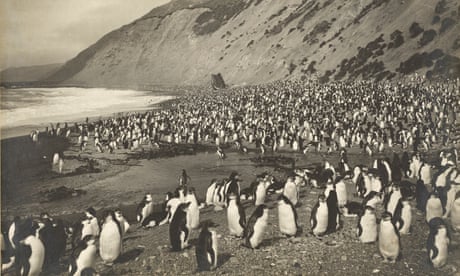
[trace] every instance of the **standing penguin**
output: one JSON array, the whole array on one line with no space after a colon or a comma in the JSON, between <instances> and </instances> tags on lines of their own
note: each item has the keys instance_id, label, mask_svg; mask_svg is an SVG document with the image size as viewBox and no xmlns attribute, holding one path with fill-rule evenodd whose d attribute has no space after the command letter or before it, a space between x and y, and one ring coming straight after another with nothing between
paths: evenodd
<instances>
[{"instance_id":1,"label":"standing penguin","mask_svg":"<svg viewBox=\"0 0 460 276\"><path fill-rule=\"evenodd\" d=\"M37 276L41 273L45 258L45 248L43 243L36 235L36 230L38 229L38 225L30 219L27 219L22 221L16 221L16 230L14 236L11 238L15 241L16 257L16 266L18 270L18 274L32 276Z\"/></svg>"},{"instance_id":2,"label":"standing penguin","mask_svg":"<svg viewBox=\"0 0 460 276\"><path fill-rule=\"evenodd\" d=\"M78 244L72 252L70 257L70 261L69 272L70 276L80 276L83 270L89 268L93 268L95 264L96 256L97 249L95 243L95 237L91 236L85 236Z\"/></svg>"},{"instance_id":3,"label":"standing penguin","mask_svg":"<svg viewBox=\"0 0 460 276\"><path fill-rule=\"evenodd\" d=\"M169 231L170 239L171 246L173 251L181 251L188 246L189 230L190 231L187 227L188 223L187 222L187 215L188 209L191 203L189 202L187 203L182 203L178 206L170 223Z\"/></svg>"},{"instance_id":4,"label":"standing penguin","mask_svg":"<svg viewBox=\"0 0 460 276\"><path fill-rule=\"evenodd\" d=\"M267 190L267 181L263 180L260 180L257 184L254 194L254 202L255 206L259 206L263 204L264 204Z\"/></svg>"},{"instance_id":5,"label":"standing penguin","mask_svg":"<svg viewBox=\"0 0 460 276\"><path fill-rule=\"evenodd\" d=\"M427 241L427 249L429 260L434 268L439 268L446 264L448 256L448 246L450 242L449 234L447 230L447 227L441 218L433 218L429 224L430 228L430 232Z\"/></svg>"},{"instance_id":6,"label":"standing penguin","mask_svg":"<svg viewBox=\"0 0 460 276\"><path fill-rule=\"evenodd\" d=\"M213 179L207 190L206 195L206 200L205 198L206 205L210 205L214 204L214 195L216 191L216 189L217 179Z\"/></svg>"},{"instance_id":7,"label":"standing penguin","mask_svg":"<svg viewBox=\"0 0 460 276\"><path fill-rule=\"evenodd\" d=\"M218 253L218 246L217 235L215 231L209 230L207 223L205 223L199 235L197 243L195 248L198 271L213 270L217 267Z\"/></svg>"},{"instance_id":8,"label":"standing penguin","mask_svg":"<svg viewBox=\"0 0 460 276\"><path fill-rule=\"evenodd\" d=\"M54 219L50 217L47 213L42 213L40 219L41 229L38 231L40 240L42 241L45 248L45 258L43 267L45 271L46 270L51 268L59 263L59 259L64 255L66 247L66 241L67 237L64 226L61 220Z\"/></svg>"},{"instance_id":9,"label":"standing penguin","mask_svg":"<svg viewBox=\"0 0 460 276\"><path fill-rule=\"evenodd\" d=\"M451 211L450 218L451 224L454 231L460 232L460 191L457 191L454 202L453 201Z\"/></svg>"},{"instance_id":10,"label":"standing penguin","mask_svg":"<svg viewBox=\"0 0 460 276\"><path fill-rule=\"evenodd\" d=\"M398 203L402 196L399 185L395 184L394 184L391 192L390 192L385 200L384 205L385 211L389 212L392 216L393 216Z\"/></svg>"},{"instance_id":11,"label":"standing penguin","mask_svg":"<svg viewBox=\"0 0 460 276\"><path fill-rule=\"evenodd\" d=\"M294 181L294 177L288 177L288 178L284 186L283 193L284 196L289 199L291 203L295 206L297 205L299 197L298 187Z\"/></svg>"},{"instance_id":12,"label":"standing penguin","mask_svg":"<svg viewBox=\"0 0 460 276\"><path fill-rule=\"evenodd\" d=\"M427 201L426 208L426 222L429 223L431 219L435 218L436 217L442 217L443 213L443 207L440 199L438 194L436 192L432 193Z\"/></svg>"},{"instance_id":13,"label":"standing penguin","mask_svg":"<svg viewBox=\"0 0 460 276\"><path fill-rule=\"evenodd\" d=\"M268 223L268 209L266 205L262 204L257 206L255 210L249 219L245 229L245 246L255 249L258 248L262 241L264 233Z\"/></svg>"},{"instance_id":14,"label":"standing penguin","mask_svg":"<svg viewBox=\"0 0 460 276\"><path fill-rule=\"evenodd\" d=\"M246 218L244 209L239 200L237 196L233 194L228 196L229 200L227 211L227 220L230 234L239 237L243 237L244 231L246 224Z\"/></svg>"},{"instance_id":15,"label":"standing penguin","mask_svg":"<svg viewBox=\"0 0 460 276\"><path fill-rule=\"evenodd\" d=\"M99 224L96 216L96 212L94 208L91 207L87 209L86 208L85 213L86 219L82 221L81 239L82 239L87 235L91 235L95 237L98 237L100 232Z\"/></svg>"},{"instance_id":16,"label":"standing penguin","mask_svg":"<svg viewBox=\"0 0 460 276\"><path fill-rule=\"evenodd\" d=\"M326 201L328 209L328 216L327 233L331 233L334 232L339 229L340 225L340 212L338 206L337 194L334 188L330 190L326 196ZM325 193L328 190L327 187Z\"/></svg>"},{"instance_id":17,"label":"standing penguin","mask_svg":"<svg viewBox=\"0 0 460 276\"><path fill-rule=\"evenodd\" d=\"M298 230L298 225L297 220L298 218L296 210L293 203L284 195L280 195L278 199L278 213L280 232L288 237L297 235Z\"/></svg>"},{"instance_id":18,"label":"standing penguin","mask_svg":"<svg viewBox=\"0 0 460 276\"><path fill-rule=\"evenodd\" d=\"M126 219L123 215L120 209L117 209L113 212L115 212L115 217L119 224L121 228L123 236L126 232L127 232L130 226L130 225Z\"/></svg>"},{"instance_id":19,"label":"standing penguin","mask_svg":"<svg viewBox=\"0 0 460 276\"><path fill-rule=\"evenodd\" d=\"M393 263L396 261L400 254L400 238L399 233L392 221L392 215L388 212L384 212L380 223L378 240L379 250L385 262L389 261Z\"/></svg>"},{"instance_id":20,"label":"standing penguin","mask_svg":"<svg viewBox=\"0 0 460 276\"><path fill-rule=\"evenodd\" d=\"M325 197L322 193L318 198L318 202L316 204L312 209L310 219L311 230L315 236L319 236L323 235L326 231L328 227L328 219L329 217L328 212L328 208Z\"/></svg>"},{"instance_id":21,"label":"standing penguin","mask_svg":"<svg viewBox=\"0 0 460 276\"><path fill-rule=\"evenodd\" d=\"M372 243L376 241L378 232L377 231L377 221L374 208L370 206L366 206L363 213L359 218L358 220L357 231L357 235L359 239L362 243Z\"/></svg>"},{"instance_id":22,"label":"standing penguin","mask_svg":"<svg viewBox=\"0 0 460 276\"><path fill-rule=\"evenodd\" d=\"M397 206L395 210L394 216L392 218L394 224L398 230L400 234L409 234L411 226L412 216L411 207L410 203L408 199L400 199Z\"/></svg>"},{"instance_id":23,"label":"standing penguin","mask_svg":"<svg viewBox=\"0 0 460 276\"><path fill-rule=\"evenodd\" d=\"M199 214L200 216L199 206L195 193L195 189L191 187L191 188L188 189L188 193L186 196L185 201L190 203L187 214L187 220L188 226L187 224L188 229L197 229L199 226Z\"/></svg>"},{"instance_id":24,"label":"standing penguin","mask_svg":"<svg viewBox=\"0 0 460 276\"><path fill-rule=\"evenodd\" d=\"M347 192L346 185L343 179L340 179L335 185L336 189L338 205L339 208L341 208L345 206L347 202Z\"/></svg>"},{"instance_id":25,"label":"standing penguin","mask_svg":"<svg viewBox=\"0 0 460 276\"><path fill-rule=\"evenodd\" d=\"M153 202L152 195L150 194L146 194L143 199L139 204L137 207L136 213L137 215L137 221L142 224L146 217L148 217L153 211Z\"/></svg>"},{"instance_id":26,"label":"standing penguin","mask_svg":"<svg viewBox=\"0 0 460 276\"><path fill-rule=\"evenodd\" d=\"M103 217L104 221L102 227L99 240L99 252L102 259L106 265L112 265L114 261L118 258L122 250L122 241L123 233L122 228L113 211L106 211Z\"/></svg>"}]
</instances>

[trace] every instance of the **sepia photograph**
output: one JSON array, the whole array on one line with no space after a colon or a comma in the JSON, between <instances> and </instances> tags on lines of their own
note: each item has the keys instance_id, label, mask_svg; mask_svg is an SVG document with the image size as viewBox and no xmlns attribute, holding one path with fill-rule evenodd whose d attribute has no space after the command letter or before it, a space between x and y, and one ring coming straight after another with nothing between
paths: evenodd
<instances>
[{"instance_id":1,"label":"sepia photograph","mask_svg":"<svg viewBox=\"0 0 460 276\"><path fill-rule=\"evenodd\" d=\"M448 0L22 0L0 0L0 38L1 274L5 276L228 275L460 275L460 0Z\"/></svg>"}]
</instances>

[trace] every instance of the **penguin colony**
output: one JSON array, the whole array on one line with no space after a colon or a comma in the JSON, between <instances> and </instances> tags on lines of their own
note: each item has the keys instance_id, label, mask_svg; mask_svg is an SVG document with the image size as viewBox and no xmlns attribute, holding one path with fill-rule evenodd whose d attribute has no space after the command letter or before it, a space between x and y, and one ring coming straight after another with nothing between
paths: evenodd
<instances>
[{"instance_id":1,"label":"penguin colony","mask_svg":"<svg viewBox=\"0 0 460 276\"><path fill-rule=\"evenodd\" d=\"M173 192L167 193L159 211L154 211L152 194L146 194L138 205L136 219L139 226L145 229L169 224L169 242L172 251L182 251L192 246L189 242L192 231L199 233L195 247L197 270L213 270L218 268L218 234L209 221L200 221L200 210L207 206L214 206L215 211L225 210L229 232L243 246L254 250L259 248L267 237L269 212L278 212L278 231L287 238L304 235L318 238L340 230L343 218L356 217L356 239L363 244L375 243L384 262L395 262L401 259L401 235L410 235L413 216L412 205L425 215L427 234L426 241L427 261L435 268L441 267L448 262L451 231L460 231L460 172L456 167L457 154L454 149L441 151L438 164L433 164L428 174L433 176L429 183L424 183L422 169L424 165L423 156L415 152L409 160L407 172L392 166L400 157L395 153L391 162L389 158L377 158L370 167L358 165L346 172L339 172L327 161L317 167L293 170L287 177L283 185L269 173L260 174L246 190L240 188L240 176L236 171L224 180L212 180L204 196L207 201L200 204L193 188L181 185ZM15 269L23 275L37 275L60 262L65 252L68 238L70 234L71 253L67 261L70 275L84 275L88 272L94 272L98 254L105 265L112 266L123 252L123 237L130 227L120 210L107 210L98 218L95 209L91 207L85 210L83 219L70 226L65 226L63 222L44 213L37 219L17 218L11 223L6 233L2 233L2 271ZM315 191L319 191L316 204L312 207L309 219L297 217L297 208L303 208L299 192L309 186ZM361 203L347 198L347 187L354 185L356 193L353 199L361 199ZM254 210L248 218L243 203L255 206ZM416 177L411 181L395 178L398 174ZM346 157L346 152L341 152L342 157ZM419 175L413 173L418 169ZM310 185L315 182L316 188Z\"/></svg>"},{"instance_id":2,"label":"penguin colony","mask_svg":"<svg viewBox=\"0 0 460 276\"><path fill-rule=\"evenodd\" d=\"M375 244L384 262L395 262L401 259L401 236L410 234L413 217L412 204L423 214L426 225L426 259L433 267L438 268L448 263L451 231L460 231L460 176L457 166L458 154L455 148L439 152L439 162L430 163L418 152L418 148L428 151L440 136L443 148L450 144L448 123L455 121L453 94L442 89L444 94L438 95L443 103L431 103L434 91L418 91L414 85L382 86L371 85L371 89L359 89L359 83L347 95L347 103L339 92L348 87L337 87L333 84L319 87L312 83L307 91L296 83L286 83L291 88L285 93L273 87L263 88L264 92L243 89L237 96L240 101L232 101L233 97L211 95L199 97L204 102L231 101L214 105L234 107L232 102L241 103L235 111L216 112L211 116L198 107L199 117L193 125L179 116L177 110L197 109L194 97L187 96L177 109L141 114L135 113L124 117L101 120L94 123L76 124L72 129L77 132L80 152L90 147L90 135L94 134L94 149L98 152L115 152L121 148L134 150L146 144L158 147L165 143L196 143L214 140L217 156L223 163L227 157L223 147L233 141L237 150L243 154L249 153L242 140L256 144L256 152L262 154L288 147L298 153L339 151L339 162L336 167L327 161L317 167L295 168L285 179L279 180L269 173L259 174L249 187L241 189L238 173L232 173L228 179L213 179L205 195L205 203L200 205L192 188L180 187L173 192L167 193L159 211L154 211L152 195L147 193L138 206L136 222L140 228L168 227L170 248L173 252L195 247L197 270L214 270L219 268L218 255L219 234L208 222L200 221L200 213L204 205L210 205L227 217L227 227L237 243L252 250L262 247L273 227L268 222L269 213L278 213L278 223L276 230L287 238L302 235L315 239L340 231L345 217L356 217L356 241ZM70 226L44 213L37 219L15 218L2 234L2 271L15 271L23 275L38 275L63 259L66 246L70 235L71 253L67 260L70 275L89 275L95 272L95 263L100 259L108 266L116 265L123 252L123 237L129 229L134 230L118 209L100 212L88 207L83 218ZM296 119L289 115L267 120L256 118L259 106L277 107L295 112ZM345 148L358 144L364 155L374 157L374 162L367 164L349 164ZM303 205L305 198L300 198L300 192L311 188L316 192L306 196L318 199L307 217L298 217L297 209L311 207ZM375 158L398 143L403 149L414 146L414 154L405 152L400 156ZM358 92L378 91L389 99L379 100L397 104L376 111L375 97ZM63 153L54 153L50 161L59 173L66 172ZM61 130L60 125L46 129L45 134L70 137L71 130L66 124ZM42 133L37 130L31 133L31 142L39 144ZM402 118L407 122L420 122L408 129L395 118ZM413 98L420 99L421 107L415 111L413 103L406 101ZM432 116L430 128L420 123L423 118ZM191 244L190 237L193 232L199 233L197 241ZM348 191L350 184L354 185L355 195L350 198ZM333 101L340 103L331 113L328 108ZM246 216L247 205L254 205L254 211ZM247 112L243 119L233 115L241 111ZM322 97L315 96L317 88L321 90ZM284 128L276 129L277 124L283 124ZM361 122L368 127L355 126Z\"/></svg>"}]
</instances>

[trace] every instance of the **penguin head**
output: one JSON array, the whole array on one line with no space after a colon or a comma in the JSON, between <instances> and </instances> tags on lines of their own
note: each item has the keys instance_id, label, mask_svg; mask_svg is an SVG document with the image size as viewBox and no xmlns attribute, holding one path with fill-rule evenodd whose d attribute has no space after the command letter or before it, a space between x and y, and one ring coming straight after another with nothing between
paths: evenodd
<instances>
[{"instance_id":1,"label":"penguin head","mask_svg":"<svg viewBox=\"0 0 460 276\"><path fill-rule=\"evenodd\" d=\"M326 202L326 198L324 194L320 194L318 197L318 201L321 203L325 203Z\"/></svg>"},{"instance_id":2,"label":"penguin head","mask_svg":"<svg viewBox=\"0 0 460 276\"><path fill-rule=\"evenodd\" d=\"M124 219L124 217L120 209L116 209L114 212L115 218L119 221L123 219Z\"/></svg>"},{"instance_id":3,"label":"penguin head","mask_svg":"<svg viewBox=\"0 0 460 276\"><path fill-rule=\"evenodd\" d=\"M430 198L434 199L438 199L439 198L439 194L435 191L436 192L432 192L430 195Z\"/></svg>"},{"instance_id":4,"label":"penguin head","mask_svg":"<svg viewBox=\"0 0 460 276\"><path fill-rule=\"evenodd\" d=\"M115 221L116 220L114 212L110 210L105 210L103 216L105 224L106 223L111 221Z\"/></svg>"},{"instance_id":5,"label":"penguin head","mask_svg":"<svg viewBox=\"0 0 460 276\"><path fill-rule=\"evenodd\" d=\"M165 192L165 202L169 201L172 197L173 199L173 194L171 192L167 192L166 194Z\"/></svg>"},{"instance_id":6,"label":"penguin head","mask_svg":"<svg viewBox=\"0 0 460 276\"><path fill-rule=\"evenodd\" d=\"M81 240L88 245L94 245L96 241L94 236L92 235L87 235Z\"/></svg>"},{"instance_id":7,"label":"penguin head","mask_svg":"<svg viewBox=\"0 0 460 276\"><path fill-rule=\"evenodd\" d=\"M153 200L152 195L149 193L145 195L144 200L147 202L152 202Z\"/></svg>"},{"instance_id":8,"label":"penguin head","mask_svg":"<svg viewBox=\"0 0 460 276\"><path fill-rule=\"evenodd\" d=\"M229 201L233 200L237 200L237 195L233 194L235 193L230 193L228 196Z\"/></svg>"},{"instance_id":9,"label":"penguin head","mask_svg":"<svg viewBox=\"0 0 460 276\"><path fill-rule=\"evenodd\" d=\"M366 205L364 211L365 214L375 214L375 208L371 207L373 206Z\"/></svg>"},{"instance_id":10,"label":"penguin head","mask_svg":"<svg viewBox=\"0 0 460 276\"><path fill-rule=\"evenodd\" d=\"M189 189L188 187L188 194L193 195L195 195L195 188L194 187L190 187Z\"/></svg>"},{"instance_id":11,"label":"penguin head","mask_svg":"<svg viewBox=\"0 0 460 276\"><path fill-rule=\"evenodd\" d=\"M96 217L96 212L94 208L93 207L89 207L89 208L85 210L85 214L87 218L91 218Z\"/></svg>"}]
</instances>

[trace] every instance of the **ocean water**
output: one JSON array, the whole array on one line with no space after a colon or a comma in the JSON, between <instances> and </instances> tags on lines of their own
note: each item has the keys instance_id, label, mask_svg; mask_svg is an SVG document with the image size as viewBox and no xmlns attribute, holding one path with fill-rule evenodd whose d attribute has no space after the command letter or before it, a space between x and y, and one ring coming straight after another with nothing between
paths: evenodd
<instances>
[{"instance_id":1,"label":"ocean water","mask_svg":"<svg viewBox=\"0 0 460 276\"><path fill-rule=\"evenodd\" d=\"M107 116L122 112L148 109L154 104L173 98L175 96L155 95L155 92L147 91L123 90L118 90L98 88L83 88L68 87L64 88L37 88L1 89L0 119L0 123L2 130L12 128L31 126L36 126L49 125L49 123L66 122L72 123L76 121L84 120L87 117Z\"/></svg>"}]
</instances>

